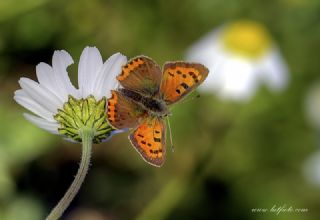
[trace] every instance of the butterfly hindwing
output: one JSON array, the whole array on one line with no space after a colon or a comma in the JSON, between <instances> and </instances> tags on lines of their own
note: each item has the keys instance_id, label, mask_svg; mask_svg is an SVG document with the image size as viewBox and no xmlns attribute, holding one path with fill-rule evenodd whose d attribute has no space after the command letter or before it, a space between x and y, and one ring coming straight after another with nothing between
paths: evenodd
<instances>
[{"instance_id":1,"label":"butterfly hindwing","mask_svg":"<svg viewBox=\"0 0 320 220\"><path fill-rule=\"evenodd\" d=\"M163 76L161 84L160 91L161 96L168 105L172 104L178 101L191 92L203 82L207 76L209 71L206 67L201 64L194 63L178 62L169 62L164 65L163 70Z\"/></svg>"},{"instance_id":2,"label":"butterfly hindwing","mask_svg":"<svg viewBox=\"0 0 320 220\"><path fill-rule=\"evenodd\" d=\"M119 129L128 128L132 128L136 127L139 123L139 120L147 113L140 106L123 95L117 91L112 90L111 92L112 96L108 99L107 106L107 118L109 123L115 128Z\"/></svg>"},{"instance_id":3,"label":"butterfly hindwing","mask_svg":"<svg viewBox=\"0 0 320 220\"><path fill-rule=\"evenodd\" d=\"M129 136L131 142L134 147L139 153L143 158L144 160L150 164L158 167L162 166L165 160L165 155L166 151L165 144L166 142L165 137L166 127L164 121L160 118L156 117L154 118L148 118L141 123Z\"/></svg>"},{"instance_id":4,"label":"butterfly hindwing","mask_svg":"<svg viewBox=\"0 0 320 220\"><path fill-rule=\"evenodd\" d=\"M137 92L148 95L153 95L158 94L162 75L160 67L151 59L147 57L143 56L139 56L130 60L126 65L122 67L122 71L120 75L117 76L117 79L124 88Z\"/></svg>"},{"instance_id":5,"label":"butterfly hindwing","mask_svg":"<svg viewBox=\"0 0 320 220\"><path fill-rule=\"evenodd\" d=\"M150 58L143 56L139 56L130 60L122 69L121 74L117 75L117 79L123 88L119 88L117 91L112 91L112 96L108 101L108 120L112 126L119 129L126 128L135 128L129 136L130 142L145 161L154 166L161 167L165 161L166 149L166 126L163 118L168 115L167 105L173 104L180 100L201 84L207 76L209 71L205 66L196 63L176 62L169 62L164 65L162 73L158 65Z\"/></svg>"}]
</instances>

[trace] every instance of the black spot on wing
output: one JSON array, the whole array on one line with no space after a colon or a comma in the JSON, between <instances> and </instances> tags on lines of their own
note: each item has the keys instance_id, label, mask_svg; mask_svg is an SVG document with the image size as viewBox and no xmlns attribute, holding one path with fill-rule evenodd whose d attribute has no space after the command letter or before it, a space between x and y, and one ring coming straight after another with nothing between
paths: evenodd
<instances>
[{"instance_id":1,"label":"black spot on wing","mask_svg":"<svg viewBox=\"0 0 320 220\"><path fill-rule=\"evenodd\" d=\"M181 86L186 90L190 87L185 83L181 83Z\"/></svg>"}]
</instances>

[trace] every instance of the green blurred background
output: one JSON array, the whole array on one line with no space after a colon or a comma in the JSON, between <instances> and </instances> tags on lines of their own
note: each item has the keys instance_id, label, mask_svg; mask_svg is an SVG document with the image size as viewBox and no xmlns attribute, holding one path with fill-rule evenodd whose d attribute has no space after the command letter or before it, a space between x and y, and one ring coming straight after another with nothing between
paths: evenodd
<instances>
[{"instance_id":1,"label":"green blurred background","mask_svg":"<svg viewBox=\"0 0 320 220\"><path fill-rule=\"evenodd\" d=\"M23 118L22 113L27 111L13 101L13 92L19 88L18 79L23 76L35 79L35 65L42 61L50 63L54 49L66 49L77 63L84 46L97 46L105 59L112 54L119 51L129 57L144 54L151 57L161 64L167 60L183 60L187 48L200 37L223 23L239 19L252 19L265 25L279 46L290 70L290 80L288 88L280 94L274 94L262 87L248 103L223 102L213 94L202 94L201 98L181 104L174 108L171 124L176 152L168 150L166 164L161 168L155 168L145 163L131 146L126 133L115 136L109 142L94 146L93 160L89 173L80 192L63 217L67 220L137 219L141 220L182 219L255 219L261 220L274 219L320 219L320 186L310 184L303 175L304 162L317 150L317 131L307 122L304 104L308 89L319 78L320 24L320 0L272 0L268 1L250 0L201 0L171 1L77 0L0 0L0 220L42 220L64 193L76 173L81 152L80 145L67 142L36 127ZM270 208L275 205L280 206L284 205L309 209L304 213L252 213L253 208ZM76 82L77 64L69 68L72 80Z\"/></svg>"}]
</instances>

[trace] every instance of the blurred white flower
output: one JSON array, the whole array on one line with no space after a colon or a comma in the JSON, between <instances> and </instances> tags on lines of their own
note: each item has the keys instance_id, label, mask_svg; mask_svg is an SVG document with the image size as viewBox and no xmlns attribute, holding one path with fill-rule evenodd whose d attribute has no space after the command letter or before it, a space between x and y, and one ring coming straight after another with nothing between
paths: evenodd
<instances>
[{"instance_id":1,"label":"blurred white flower","mask_svg":"<svg viewBox=\"0 0 320 220\"><path fill-rule=\"evenodd\" d=\"M239 21L222 26L214 30L192 45L187 52L187 59L193 61L202 63L208 67L211 73L200 89L207 91L212 91L217 92L218 96L224 99L230 99L242 101L248 100L256 91L261 84L265 83L270 89L275 91L283 89L287 85L288 79L288 69L278 49L272 41L266 29L260 24L253 21Z\"/></svg>"},{"instance_id":2,"label":"blurred white flower","mask_svg":"<svg viewBox=\"0 0 320 220\"><path fill-rule=\"evenodd\" d=\"M316 147L320 147L319 131L320 133L320 82L316 82L309 90L307 93L305 100L305 106L306 118L309 122L314 128L314 132L316 140ZM317 150L309 156L305 162L303 168L304 174L307 181L312 184L316 185L320 185L320 150Z\"/></svg>"},{"instance_id":3,"label":"blurred white flower","mask_svg":"<svg viewBox=\"0 0 320 220\"><path fill-rule=\"evenodd\" d=\"M306 161L304 164L303 168L303 172L306 179L309 183L316 185L320 185L320 151L317 151L311 155Z\"/></svg>"},{"instance_id":4,"label":"blurred white flower","mask_svg":"<svg viewBox=\"0 0 320 220\"><path fill-rule=\"evenodd\" d=\"M18 81L22 89L16 91L14 97L17 103L21 105L35 114L35 115L24 113L25 118L43 129L55 134L61 134L69 140L81 141L79 133L80 128L84 126L93 127L98 132L93 142L99 142L111 136L115 131L107 124L107 120L102 118L99 122L98 117L104 117L105 113L106 98L110 97L111 94L110 89L116 89L119 85L116 77L121 71L122 66L127 62L127 58L119 53L112 55L104 64L98 48L92 47L86 47L83 51L80 58L78 70L78 79L79 89L77 89L71 84L66 68L73 63L72 57L64 50L54 52L51 66L45 63L38 64L36 68L36 73L39 83L24 77ZM90 111L85 114L82 112L85 110ZM101 113L99 116L97 112Z\"/></svg>"},{"instance_id":5,"label":"blurred white flower","mask_svg":"<svg viewBox=\"0 0 320 220\"><path fill-rule=\"evenodd\" d=\"M306 114L307 118L312 125L317 129L320 131L320 82L317 83L311 87L307 94L305 102L306 102L305 105Z\"/></svg>"}]
</instances>

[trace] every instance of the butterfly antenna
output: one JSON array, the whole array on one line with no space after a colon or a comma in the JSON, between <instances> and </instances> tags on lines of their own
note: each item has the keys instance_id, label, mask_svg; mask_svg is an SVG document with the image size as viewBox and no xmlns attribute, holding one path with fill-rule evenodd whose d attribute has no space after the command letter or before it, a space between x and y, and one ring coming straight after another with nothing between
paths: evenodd
<instances>
[{"instance_id":1,"label":"butterfly antenna","mask_svg":"<svg viewBox=\"0 0 320 220\"><path fill-rule=\"evenodd\" d=\"M172 152L174 152L174 148L172 136L171 128L170 124L169 117L167 117L167 120L169 132L170 140L171 148Z\"/></svg>"}]
</instances>

